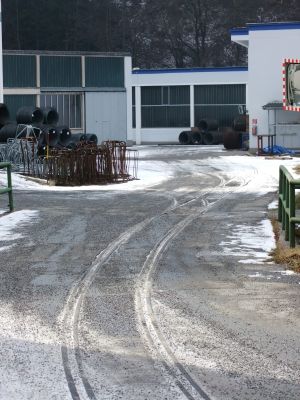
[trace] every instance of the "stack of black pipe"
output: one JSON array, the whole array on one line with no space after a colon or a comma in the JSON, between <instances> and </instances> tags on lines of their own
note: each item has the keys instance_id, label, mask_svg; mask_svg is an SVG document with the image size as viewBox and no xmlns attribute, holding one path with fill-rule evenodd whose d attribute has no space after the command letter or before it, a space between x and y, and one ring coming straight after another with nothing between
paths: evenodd
<instances>
[{"instance_id":1,"label":"stack of black pipe","mask_svg":"<svg viewBox=\"0 0 300 400\"><path fill-rule=\"evenodd\" d=\"M200 132L195 132L191 130L190 131L186 130L188 131L182 131L179 135L178 139L180 144L186 145L201 144L201 137ZM197 139L200 142L198 143L197 144Z\"/></svg>"},{"instance_id":2,"label":"stack of black pipe","mask_svg":"<svg viewBox=\"0 0 300 400\"><path fill-rule=\"evenodd\" d=\"M193 128L189 131L185 131L181 132L178 139L180 144L188 144L192 145L195 144L214 145L223 143L223 135L219 128L217 120L205 119L201 119L197 125L197 127Z\"/></svg>"},{"instance_id":3,"label":"stack of black pipe","mask_svg":"<svg viewBox=\"0 0 300 400\"><path fill-rule=\"evenodd\" d=\"M249 146L248 118L248 115L239 115L235 117L233 122L232 127L227 127L223 128L224 147L227 149L241 149L248 150Z\"/></svg>"},{"instance_id":4,"label":"stack of black pipe","mask_svg":"<svg viewBox=\"0 0 300 400\"><path fill-rule=\"evenodd\" d=\"M208 145L213 145L222 144L223 142L223 135L221 131L219 129L219 125L217 120L209 119L203 119L199 121L198 126L202 134L202 138L203 144Z\"/></svg>"},{"instance_id":5,"label":"stack of black pipe","mask_svg":"<svg viewBox=\"0 0 300 400\"><path fill-rule=\"evenodd\" d=\"M23 107L18 110L16 117L16 122L9 122L10 116L9 111L6 105L0 103L0 143L6 143L8 139L21 138L31 136L38 139L38 144L40 149L45 149L46 147L69 148L71 149L76 147L78 141L97 144L98 139L96 135L92 134L79 134L73 135L69 127L65 126L58 126L59 115L55 108L51 107L42 108L36 107Z\"/></svg>"}]
</instances>

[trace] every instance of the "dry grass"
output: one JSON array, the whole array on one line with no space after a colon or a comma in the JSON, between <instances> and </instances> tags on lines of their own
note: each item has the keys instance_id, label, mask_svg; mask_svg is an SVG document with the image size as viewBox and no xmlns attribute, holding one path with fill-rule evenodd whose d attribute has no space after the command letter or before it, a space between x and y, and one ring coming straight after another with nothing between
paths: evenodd
<instances>
[{"instance_id":1,"label":"dry grass","mask_svg":"<svg viewBox=\"0 0 300 400\"><path fill-rule=\"evenodd\" d=\"M272 259L273 257L274 262L281 264L285 264L295 271L300 272L300 247L293 248L289 248L286 243L282 241L280 236L281 228L279 222L274 218L271 219L275 236L276 243L276 247L271 253Z\"/></svg>"}]
</instances>

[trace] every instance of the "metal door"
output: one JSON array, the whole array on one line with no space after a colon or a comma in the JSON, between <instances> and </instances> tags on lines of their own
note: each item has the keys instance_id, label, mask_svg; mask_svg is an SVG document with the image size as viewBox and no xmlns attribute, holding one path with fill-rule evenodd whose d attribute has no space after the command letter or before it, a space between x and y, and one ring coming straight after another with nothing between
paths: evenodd
<instances>
[{"instance_id":1,"label":"metal door","mask_svg":"<svg viewBox=\"0 0 300 400\"><path fill-rule=\"evenodd\" d=\"M105 140L126 140L127 136L126 101L126 92L95 92L91 93L86 93L86 100L85 104L86 112L86 133L95 133L98 137L98 142L100 143Z\"/></svg>"}]
</instances>

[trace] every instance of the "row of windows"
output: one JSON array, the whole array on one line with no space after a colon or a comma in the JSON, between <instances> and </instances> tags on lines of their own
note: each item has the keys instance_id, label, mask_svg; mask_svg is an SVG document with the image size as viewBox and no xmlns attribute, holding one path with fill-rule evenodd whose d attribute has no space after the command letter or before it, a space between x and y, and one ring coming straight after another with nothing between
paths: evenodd
<instances>
[{"instance_id":1,"label":"row of windows","mask_svg":"<svg viewBox=\"0 0 300 400\"><path fill-rule=\"evenodd\" d=\"M245 104L246 88L244 84L233 84L231 85L194 85L194 100L196 105L208 105L213 104L217 105L224 104ZM141 87L141 106L168 105L190 105L190 86L150 86L148 87ZM133 105L135 105L135 88L133 88Z\"/></svg>"},{"instance_id":2,"label":"row of windows","mask_svg":"<svg viewBox=\"0 0 300 400\"><path fill-rule=\"evenodd\" d=\"M142 128L184 127L191 127L190 118L190 86L161 86L157 87L141 87L141 120ZM242 84L235 84L233 85L198 85L194 86L195 112L195 121L196 123L203 118L216 119L220 126L231 126L233 120L239 113L241 105L245 107L246 99L246 87ZM135 127L135 91L133 87L133 127Z\"/></svg>"},{"instance_id":3,"label":"row of windows","mask_svg":"<svg viewBox=\"0 0 300 400\"><path fill-rule=\"evenodd\" d=\"M160 128L183 127L191 127L190 114L190 106L163 106L159 107L147 106L143 106L141 110L141 128ZM196 127L200 120L205 118L217 120L220 126L232 126L233 120L240 112L240 108L239 105L213 105L208 106L206 105L200 106L196 105L194 109ZM133 108L133 127L135 127L135 105Z\"/></svg>"},{"instance_id":4,"label":"row of windows","mask_svg":"<svg viewBox=\"0 0 300 400\"><path fill-rule=\"evenodd\" d=\"M82 61L81 56L40 56L40 86L52 88L57 87L83 87L82 76ZM84 56L85 80L85 86L91 88L95 87L118 88L124 87L124 57L94 57ZM37 57L34 55L11 55L5 54L3 57L3 73L4 87L37 87Z\"/></svg>"}]
</instances>

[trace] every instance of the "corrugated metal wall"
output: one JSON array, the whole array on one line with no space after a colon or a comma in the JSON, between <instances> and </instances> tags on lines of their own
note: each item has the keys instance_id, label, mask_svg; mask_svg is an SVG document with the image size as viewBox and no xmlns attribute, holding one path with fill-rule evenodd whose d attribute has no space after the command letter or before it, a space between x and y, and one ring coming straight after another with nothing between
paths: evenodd
<instances>
[{"instance_id":1,"label":"corrugated metal wall","mask_svg":"<svg viewBox=\"0 0 300 400\"><path fill-rule=\"evenodd\" d=\"M235 116L239 114L239 105L246 105L246 86L243 84L234 84L232 85L203 85L195 86L195 123L204 118L214 119L218 120L220 126L231 126Z\"/></svg>"},{"instance_id":2,"label":"corrugated metal wall","mask_svg":"<svg viewBox=\"0 0 300 400\"><path fill-rule=\"evenodd\" d=\"M95 133L98 137L99 144L104 140L112 139L117 140L126 140L127 136L127 105L126 92L94 92L86 93L86 129L87 133Z\"/></svg>"},{"instance_id":3,"label":"corrugated metal wall","mask_svg":"<svg viewBox=\"0 0 300 400\"><path fill-rule=\"evenodd\" d=\"M143 128L158 127L188 127L190 124L190 86L160 86L158 87L141 87L141 103L142 107L141 111L142 125Z\"/></svg>"},{"instance_id":4,"label":"corrugated metal wall","mask_svg":"<svg viewBox=\"0 0 300 400\"><path fill-rule=\"evenodd\" d=\"M27 88L36 87L36 56L14 55L3 55L3 79L4 87L10 88L14 87L21 88Z\"/></svg>"},{"instance_id":5,"label":"corrugated metal wall","mask_svg":"<svg viewBox=\"0 0 300 400\"><path fill-rule=\"evenodd\" d=\"M25 106L36 106L36 96L34 95L4 95L4 102L7 106L10 112L10 118L11 120L15 120L16 114L19 108Z\"/></svg>"},{"instance_id":6,"label":"corrugated metal wall","mask_svg":"<svg viewBox=\"0 0 300 400\"><path fill-rule=\"evenodd\" d=\"M81 57L71 56L41 56L40 59L41 83L41 87L47 88L52 87L60 88L71 87L77 88L82 86L82 78Z\"/></svg>"},{"instance_id":7,"label":"corrugated metal wall","mask_svg":"<svg viewBox=\"0 0 300 400\"><path fill-rule=\"evenodd\" d=\"M85 71L86 87L97 87L102 88L106 87L117 88L124 88L124 57L85 57Z\"/></svg>"}]
</instances>

